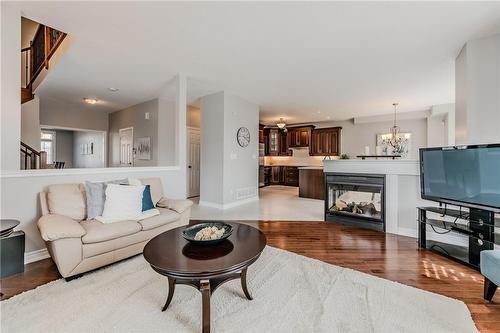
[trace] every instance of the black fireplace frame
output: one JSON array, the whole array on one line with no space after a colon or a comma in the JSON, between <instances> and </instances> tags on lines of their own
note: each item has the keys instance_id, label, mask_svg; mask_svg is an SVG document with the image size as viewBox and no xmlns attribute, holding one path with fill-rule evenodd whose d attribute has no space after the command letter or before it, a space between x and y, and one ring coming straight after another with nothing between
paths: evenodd
<instances>
[{"instance_id":1,"label":"black fireplace frame","mask_svg":"<svg viewBox=\"0 0 500 333\"><path fill-rule=\"evenodd\" d=\"M324 182L325 197L324 204L324 220L327 222L332 222L380 231L385 232L386 228L386 178L385 174L348 173L328 172L325 173ZM382 179L381 198L382 215L381 218L382 222L377 219L364 216L356 216L339 213L335 214L330 213L329 209L328 184L335 182L329 181L334 176L358 178L365 178L366 183L360 182L353 183L352 185L363 185L367 186L380 185L377 183L370 183L370 180L375 179Z\"/></svg>"}]
</instances>

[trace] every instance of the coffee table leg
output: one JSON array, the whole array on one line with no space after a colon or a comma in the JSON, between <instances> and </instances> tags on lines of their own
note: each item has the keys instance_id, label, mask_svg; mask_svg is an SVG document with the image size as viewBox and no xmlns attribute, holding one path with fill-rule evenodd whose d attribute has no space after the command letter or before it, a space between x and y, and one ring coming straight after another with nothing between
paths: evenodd
<instances>
[{"instance_id":1,"label":"coffee table leg","mask_svg":"<svg viewBox=\"0 0 500 333\"><path fill-rule=\"evenodd\" d=\"M202 295L202 332L205 333L210 333L210 292L211 294L210 285L210 281L208 280L201 280L200 283L200 291Z\"/></svg>"},{"instance_id":2,"label":"coffee table leg","mask_svg":"<svg viewBox=\"0 0 500 333\"><path fill-rule=\"evenodd\" d=\"M169 288L168 291L168 296L165 304L163 308L162 307L162 312L166 310L171 302L175 289L175 279L170 277L168 277Z\"/></svg>"},{"instance_id":3,"label":"coffee table leg","mask_svg":"<svg viewBox=\"0 0 500 333\"><path fill-rule=\"evenodd\" d=\"M253 299L251 295L248 290L247 283L247 268L244 268L241 273L241 282L243 291L248 300L252 300Z\"/></svg>"}]
</instances>

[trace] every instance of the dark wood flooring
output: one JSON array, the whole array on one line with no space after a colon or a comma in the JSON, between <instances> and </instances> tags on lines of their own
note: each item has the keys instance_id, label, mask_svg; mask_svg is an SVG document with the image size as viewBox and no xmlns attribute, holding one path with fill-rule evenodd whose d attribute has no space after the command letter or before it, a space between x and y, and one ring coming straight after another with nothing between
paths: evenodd
<instances>
[{"instance_id":1,"label":"dark wood flooring","mask_svg":"<svg viewBox=\"0 0 500 333\"><path fill-rule=\"evenodd\" d=\"M461 300L467 305L479 330L483 332L500 332L500 290L496 294L491 303L483 300L483 276L474 270L427 250L418 249L416 239L322 222L260 222L245 222L258 227L266 234L269 245L344 267L350 268L387 279ZM59 278L55 264L49 259L26 265L26 272L1 280L2 300L25 291ZM445 308L442 315L446 315Z\"/></svg>"}]
</instances>

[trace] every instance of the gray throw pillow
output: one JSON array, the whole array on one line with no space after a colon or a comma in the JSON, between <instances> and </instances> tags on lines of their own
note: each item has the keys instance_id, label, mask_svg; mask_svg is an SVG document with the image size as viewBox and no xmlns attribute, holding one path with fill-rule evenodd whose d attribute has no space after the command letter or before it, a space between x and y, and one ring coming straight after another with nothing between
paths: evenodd
<instances>
[{"instance_id":1,"label":"gray throw pillow","mask_svg":"<svg viewBox=\"0 0 500 333\"><path fill-rule=\"evenodd\" d=\"M85 186L87 201L87 219L90 220L102 215L104 208L106 184L121 184L128 185L128 179L120 179L107 182L92 182L86 181Z\"/></svg>"},{"instance_id":2,"label":"gray throw pillow","mask_svg":"<svg viewBox=\"0 0 500 333\"><path fill-rule=\"evenodd\" d=\"M89 220L93 219L98 216L101 216L104 208L105 194L105 182L92 182L86 181L85 186L87 202L87 219Z\"/></svg>"}]
</instances>

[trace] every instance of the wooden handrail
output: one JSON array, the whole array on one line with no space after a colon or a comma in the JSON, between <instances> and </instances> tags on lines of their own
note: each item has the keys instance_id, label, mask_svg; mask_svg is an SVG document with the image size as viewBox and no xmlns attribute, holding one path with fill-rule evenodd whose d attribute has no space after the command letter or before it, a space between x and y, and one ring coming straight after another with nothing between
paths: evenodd
<instances>
[{"instance_id":1,"label":"wooden handrail","mask_svg":"<svg viewBox=\"0 0 500 333\"><path fill-rule=\"evenodd\" d=\"M40 152L39 152L35 149L21 141L20 143L23 148L24 146L24 148L32 153L33 153L39 156L40 154Z\"/></svg>"},{"instance_id":2,"label":"wooden handrail","mask_svg":"<svg viewBox=\"0 0 500 333\"><path fill-rule=\"evenodd\" d=\"M29 82L25 85L30 88L44 67L47 69L49 68L49 61L66 36L67 34L47 26L39 24L32 41L30 43L30 47L21 49L21 52L30 52L30 77Z\"/></svg>"},{"instance_id":3,"label":"wooden handrail","mask_svg":"<svg viewBox=\"0 0 500 333\"><path fill-rule=\"evenodd\" d=\"M21 146L20 150L23 155L24 153L24 169L43 169L47 168L47 153L44 151L38 151L26 144L20 141Z\"/></svg>"}]
</instances>

